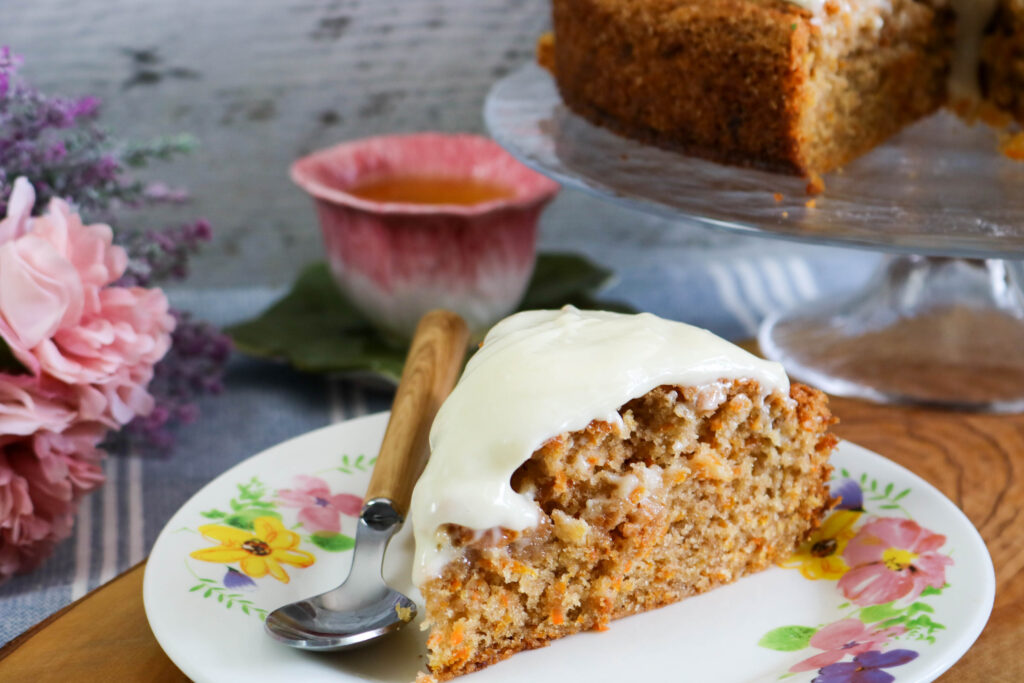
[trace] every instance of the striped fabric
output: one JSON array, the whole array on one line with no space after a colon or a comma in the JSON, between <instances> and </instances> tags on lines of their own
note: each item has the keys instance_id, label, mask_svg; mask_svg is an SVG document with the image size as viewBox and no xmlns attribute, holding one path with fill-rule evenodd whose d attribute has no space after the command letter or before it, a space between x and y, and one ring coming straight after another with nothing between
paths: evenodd
<instances>
[{"instance_id":1,"label":"striped fabric","mask_svg":"<svg viewBox=\"0 0 1024 683\"><path fill-rule=\"evenodd\" d=\"M235 356L229 367L226 394L202 401L200 421L180 431L177 449L169 458L139 453L107 459L107 483L83 503L73 535L39 571L13 579L0 588L0 645L143 559L167 519L198 489L232 465L276 443L320 426L387 409L391 397L389 389L341 379L302 375L280 365ZM732 340L750 338L767 312L852 288L865 279L877 257L860 253L775 245L755 253L751 250L639 249L617 248L614 267L621 278L606 295L661 315L706 327ZM177 292L175 304L222 325L254 315L280 294L279 290L253 288L199 292ZM592 258L608 262L595 252Z\"/></svg>"}]
</instances>

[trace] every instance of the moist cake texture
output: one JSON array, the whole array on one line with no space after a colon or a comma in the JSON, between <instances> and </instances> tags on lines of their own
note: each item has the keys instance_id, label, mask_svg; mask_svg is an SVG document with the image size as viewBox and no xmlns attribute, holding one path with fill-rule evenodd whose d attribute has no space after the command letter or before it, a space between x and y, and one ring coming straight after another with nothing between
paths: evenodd
<instances>
[{"instance_id":1,"label":"moist cake texture","mask_svg":"<svg viewBox=\"0 0 1024 683\"><path fill-rule=\"evenodd\" d=\"M859 156L908 124L935 111L944 103L951 50L949 16L931 3L914 0L851 0L845 3L828 3L818 14L785 0L553 0L554 74L563 99L570 108L594 122L629 136L718 161L806 175L826 172Z\"/></svg>"},{"instance_id":2,"label":"moist cake texture","mask_svg":"<svg viewBox=\"0 0 1024 683\"><path fill-rule=\"evenodd\" d=\"M992 18L988 25L980 50L980 87L983 97L998 109L1024 124L1024 0L999 0Z\"/></svg>"},{"instance_id":3,"label":"moist cake texture","mask_svg":"<svg viewBox=\"0 0 1024 683\"><path fill-rule=\"evenodd\" d=\"M484 667L518 652L582 630L607 629L612 619L662 606L730 582L785 558L819 523L830 505L828 457L837 440L826 431L832 420L822 393L787 381L776 364L764 362L694 327L637 317L568 310L531 312L505 320L487 339L438 417L431 437L433 456L414 495L411 513L417 541L415 580L425 597L430 671L440 681ZM533 387L538 397L574 395L564 385L579 368L558 369L574 346L588 363L603 355L616 355L575 381L594 389L634 363L632 396L572 427L548 434L512 465L490 470L505 498L483 503L460 486L456 459L501 460L489 449L508 440L489 441L485 434L444 413L446 408L460 409L471 403L483 404L480 415L505 402L504 417L530 435L535 423L516 404L531 383L513 380L518 368L506 366L510 386L495 386L485 397L476 392L524 344L520 358L533 365L524 374L549 374L551 383ZM698 350L687 369L656 361L678 339L694 339ZM447 440L460 429L475 447L453 457ZM487 489L476 463L463 471L472 491ZM632 324L641 329L630 340L620 338ZM571 405L562 411L577 420L582 413ZM685 333L673 338L674 325Z\"/></svg>"},{"instance_id":4,"label":"moist cake texture","mask_svg":"<svg viewBox=\"0 0 1024 683\"><path fill-rule=\"evenodd\" d=\"M852 161L908 125L951 103L961 112L974 110L981 99L1024 122L1024 0L552 0L554 41L544 41L542 54L568 107L593 122L630 137L716 161L814 177Z\"/></svg>"}]
</instances>

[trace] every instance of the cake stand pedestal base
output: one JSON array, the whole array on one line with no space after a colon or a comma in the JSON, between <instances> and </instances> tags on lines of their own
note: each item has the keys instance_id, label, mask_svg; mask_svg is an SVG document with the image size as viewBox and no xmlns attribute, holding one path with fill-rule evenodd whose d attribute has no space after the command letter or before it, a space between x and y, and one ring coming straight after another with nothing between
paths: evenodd
<instances>
[{"instance_id":1,"label":"cake stand pedestal base","mask_svg":"<svg viewBox=\"0 0 1024 683\"><path fill-rule=\"evenodd\" d=\"M783 364L791 376L834 395L858 397L884 403L910 403L989 412L1024 412L1024 270L1020 262L913 256L887 257L865 288L847 298L822 300L768 317L760 327L759 342L764 355Z\"/></svg>"}]
</instances>

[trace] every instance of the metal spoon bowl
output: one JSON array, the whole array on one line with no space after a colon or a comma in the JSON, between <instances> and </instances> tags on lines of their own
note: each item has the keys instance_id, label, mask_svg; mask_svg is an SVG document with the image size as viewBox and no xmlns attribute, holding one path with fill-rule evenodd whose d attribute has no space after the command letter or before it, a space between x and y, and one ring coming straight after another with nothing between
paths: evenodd
<instances>
[{"instance_id":1,"label":"metal spoon bowl","mask_svg":"<svg viewBox=\"0 0 1024 683\"><path fill-rule=\"evenodd\" d=\"M275 640L296 648L313 651L336 651L362 646L400 628L415 617L417 609L414 602L385 583L380 572L388 542L401 526L410 501L412 489L426 461L429 429L438 408L453 386L465 354L469 332L463 320L454 313L438 310L425 315L418 326L407 358L386 431L360 516L350 572L344 582L333 590L280 607L267 616L264 629Z\"/></svg>"},{"instance_id":2,"label":"metal spoon bowl","mask_svg":"<svg viewBox=\"0 0 1024 683\"><path fill-rule=\"evenodd\" d=\"M398 629L417 615L416 603L388 586L381 579L380 570L387 543L401 525L401 518L387 499L375 499L366 504L360 516L356 538L359 553L355 553L349 575L342 585L328 592L284 606L270 613L265 622L266 631L275 639L296 648L318 651L342 650L360 646Z\"/></svg>"}]
</instances>

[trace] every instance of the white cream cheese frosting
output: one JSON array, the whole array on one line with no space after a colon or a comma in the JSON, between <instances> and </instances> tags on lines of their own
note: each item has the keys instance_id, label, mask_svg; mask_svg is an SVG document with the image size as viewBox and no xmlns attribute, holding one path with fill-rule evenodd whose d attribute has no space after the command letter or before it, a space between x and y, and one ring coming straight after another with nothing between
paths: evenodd
<instances>
[{"instance_id":1,"label":"white cream cheese frosting","mask_svg":"<svg viewBox=\"0 0 1024 683\"><path fill-rule=\"evenodd\" d=\"M781 364L762 360L705 330L648 314L630 315L597 311L582 311L570 306L561 309L520 312L494 325L435 418L430 435L431 457L413 493L410 512L417 547L412 577L417 586L439 573L450 557L436 531L449 522L479 531L501 527L518 531L538 525L541 511L531 499L514 491L510 482L512 474L545 442L561 433L583 429L594 419L622 424L617 410L627 402L665 384L702 387L722 380L755 379L766 394L779 390L788 395L789 382Z\"/></svg>"}]
</instances>

